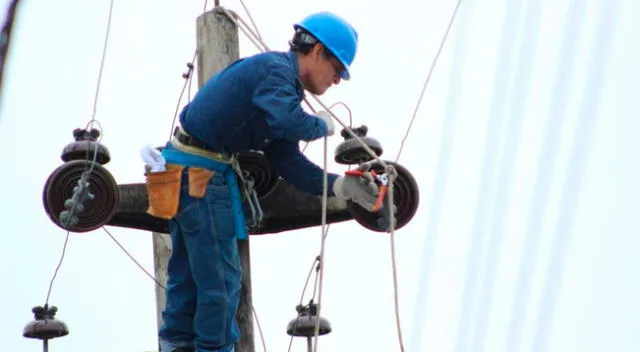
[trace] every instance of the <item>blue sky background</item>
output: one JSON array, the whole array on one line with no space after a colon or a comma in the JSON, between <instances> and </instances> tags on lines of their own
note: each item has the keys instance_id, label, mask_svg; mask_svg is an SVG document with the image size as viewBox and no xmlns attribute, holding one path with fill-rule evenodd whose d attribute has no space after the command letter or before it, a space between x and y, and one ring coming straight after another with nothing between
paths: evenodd
<instances>
[{"instance_id":1,"label":"blue sky background","mask_svg":"<svg viewBox=\"0 0 640 352\"><path fill-rule=\"evenodd\" d=\"M421 191L420 208L412 223L397 232L396 243L400 309L406 351L640 351L637 329L640 315L637 250L640 245L640 227L637 222L640 170L637 160L639 120L636 86L640 79L637 17L640 3L632 0L519 0L463 1L399 161L416 176ZM109 1L22 1L0 102L0 151L3 164L0 211L4 218L0 299L4 303L0 350L38 351L39 342L22 338L22 327L32 319L31 308L44 303L49 281L58 262L65 234L46 217L41 200L43 181L61 162L59 157L74 128L83 127L90 120L109 6ZM321 98L328 105L341 100L351 108L355 125L367 124L370 135L382 142L387 160L395 157L454 6L454 1L270 1L246 0L265 41L275 50L286 50L292 24L313 11L330 10L343 15L357 27L361 42L350 82L344 82ZM112 160L107 167L119 183L144 182L140 146L164 143L168 135L184 72L195 48L195 19L202 10L203 1L116 1L97 113ZM59 307L58 318L69 324L71 335L52 341L50 351L150 351L156 347L155 283L143 274L102 230L72 235L64 261L53 288L51 303ZM327 243L322 315L331 321L334 331L320 339L319 351L398 350L394 313L389 238L351 222L331 226ZM251 238L254 301L269 351L285 351L289 341L285 326L293 317L309 266L320 249L320 227ZM117 239L149 270L153 270L152 240L149 232L110 227ZM315 142L306 151L313 161L322 164L322 142ZM258 51L241 35L242 57ZM221 1L246 18L239 1ZM293 351L305 351L304 341L295 340ZM332 162L329 154L330 171L341 172L345 168ZM347 122L346 110L336 106L335 113ZM330 152L341 142L338 136L329 140Z\"/></svg>"}]
</instances>

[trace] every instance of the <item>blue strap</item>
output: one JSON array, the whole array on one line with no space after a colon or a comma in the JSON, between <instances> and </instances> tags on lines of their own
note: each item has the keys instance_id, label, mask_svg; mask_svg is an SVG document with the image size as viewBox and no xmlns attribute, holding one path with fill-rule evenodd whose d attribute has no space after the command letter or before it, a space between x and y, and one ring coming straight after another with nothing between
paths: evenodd
<instances>
[{"instance_id":1,"label":"blue strap","mask_svg":"<svg viewBox=\"0 0 640 352\"><path fill-rule=\"evenodd\" d=\"M246 223L237 176L230 164L220 162L204 157L184 152L174 147L171 143L167 143L166 147L162 150L162 155L165 159L167 163L206 168L221 174L224 176L232 197L233 219L237 239L246 239L248 234Z\"/></svg>"}]
</instances>

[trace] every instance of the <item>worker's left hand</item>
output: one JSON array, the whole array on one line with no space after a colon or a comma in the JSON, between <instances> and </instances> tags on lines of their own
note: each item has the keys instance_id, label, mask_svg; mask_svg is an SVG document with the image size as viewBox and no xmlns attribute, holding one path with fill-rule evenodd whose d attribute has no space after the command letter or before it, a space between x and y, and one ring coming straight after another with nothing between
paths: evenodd
<instances>
[{"instance_id":1,"label":"worker's left hand","mask_svg":"<svg viewBox=\"0 0 640 352\"><path fill-rule=\"evenodd\" d=\"M326 123L327 129L327 135L325 136L329 136L333 135L335 130L331 115L329 112L325 111L319 111L314 115L321 119Z\"/></svg>"},{"instance_id":2,"label":"worker's left hand","mask_svg":"<svg viewBox=\"0 0 640 352\"><path fill-rule=\"evenodd\" d=\"M369 211L373 211L379 192L377 186L371 177L364 177L347 175L336 178L333 187L334 194L339 198L345 200L350 200L358 204Z\"/></svg>"}]
</instances>

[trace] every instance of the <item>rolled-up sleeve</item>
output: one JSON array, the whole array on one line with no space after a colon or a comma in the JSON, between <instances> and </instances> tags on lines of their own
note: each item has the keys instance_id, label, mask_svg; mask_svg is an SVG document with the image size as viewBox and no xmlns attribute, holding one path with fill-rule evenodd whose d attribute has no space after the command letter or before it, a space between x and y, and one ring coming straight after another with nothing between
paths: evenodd
<instances>
[{"instance_id":1,"label":"rolled-up sleeve","mask_svg":"<svg viewBox=\"0 0 640 352\"><path fill-rule=\"evenodd\" d=\"M265 76L255 89L253 96L253 103L266 113L267 123L270 127L275 138L288 140L293 142L314 140L327 135L327 124L321 119L304 111L300 105L300 101L295 86L295 76L288 67L274 63L269 65Z\"/></svg>"},{"instance_id":2,"label":"rolled-up sleeve","mask_svg":"<svg viewBox=\"0 0 640 352\"><path fill-rule=\"evenodd\" d=\"M283 179L293 186L299 189L314 195L322 195L323 191L323 169L312 162L301 152L297 143L286 140L276 140L267 147L264 151L266 157L270 164ZM339 176L336 174L328 173L328 196L333 196L333 184Z\"/></svg>"}]
</instances>

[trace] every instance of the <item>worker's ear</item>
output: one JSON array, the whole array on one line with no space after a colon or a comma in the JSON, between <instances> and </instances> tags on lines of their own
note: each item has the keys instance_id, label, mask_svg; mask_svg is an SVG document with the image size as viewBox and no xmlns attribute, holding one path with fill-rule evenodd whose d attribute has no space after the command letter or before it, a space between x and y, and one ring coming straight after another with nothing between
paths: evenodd
<instances>
[{"instance_id":1,"label":"worker's ear","mask_svg":"<svg viewBox=\"0 0 640 352\"><path fill-rule=\"evenodd\" d=\"M320 43L318 43L314 45L311 51L311 55L314 60L316 61L320 60L323 50L325 50L324 46Z\"/></svg>"}]
</instances>

